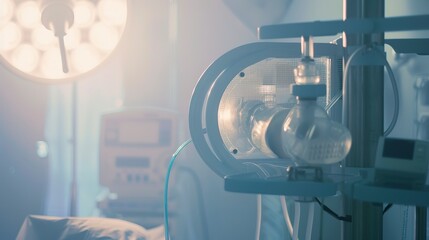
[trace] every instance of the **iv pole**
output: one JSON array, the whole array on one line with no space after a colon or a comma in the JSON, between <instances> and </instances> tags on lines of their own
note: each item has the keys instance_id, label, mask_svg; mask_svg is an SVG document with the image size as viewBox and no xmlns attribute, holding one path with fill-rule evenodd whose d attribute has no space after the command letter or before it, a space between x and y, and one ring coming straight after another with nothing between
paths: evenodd
<instances>
[{"instance_id":1,"label":"iv pole","mask_svg":"<svg viewBox=\"0 0 429 240\"><path fill-rule=\"evenodd\" d=\"M348 89L345 89L343 110L345 114L344 124L348 127L351 133L353 145L345 163L345 167L366 168L374 168L378 137L383 135L384 129L383 123L384 105L383 101L384 97L384 66L352 66L349 77L349 81ZM383 234L383 204L375 204L355 200L345 197L344 205L345 211L353 216L353 223L344 223L343 239L350 239L354 240L363 239L382 239ZM354 19L377 18L384 18L384 11L385 9L384 0L343 0L343 20ZM384 32L379 33L361 34L343 34L343 47L357 47L365 45L375 44L382 47L384 46ZM348 59L345 57L344 62Z\"/></svg>"},{"instance_id":2,"label":"iv pole","mask_svg":"<svg viewBox=\"0 0 429 240\"><path fill-rule=\"evenodd\" d=\"M272 25L259 27L258 34L260 39L290 38L307 35L320 36L333 35L340 32L344 32L343 41L343 48L351 53L356 49L367 46L372 47L383 48L385 43L384 32L409 30L426 30L429 15L402 17L397 17L386 19L384 15L385 4L384 0L344 0L344 21L335 21ZM384 93L384 67L376 65L351 66L347 82L343 87L343 122L349 129L352 135L353 144L343 168L356 169L374 169L378 138L384 135ZM348 240L383 239L383 205L385 199L376 200L374 196L368 195L364 198L355 193L345 194L344 201L344 209L346 214L353 215L353 223L344 224L342 230L342 238ZM425 239L427 214L424 207L416 207L416 214L415 235L417 239ZM417 48L408 46L417 42L426 42L418 39L410 41L392 39L389 43L395 42L398 47L405 53L414 53ZM415 200L405 202L414 206L419 204L426 207L426 203L419 203ZM347 52L344 56L344 63L348 60ZM362 195L371 193L367 192Z\"/></svg>"},{"instance_id":3,"label":"iv pole","mask_svg":"<svg viewBox=\"0 0 429 240\"><path fill-rule=\"evenodd\" d=\"M350 85L344 96L346 104L343 110L346 114L345 124L351 132L353 144L349 155L346 161L346 167L373 168L375 159L378 136L383 135L384 130L383 121L384 105L383 100L384 92L384 67L380 66L355 66L351 68ZM382 204L376 205L346 198L344 203L346 212L350 212L353 216L353 223L344 225L343 239L382 239L383 233L383 208ZM343 19L384 18L385 0L344 0L343 13ZM370 34L344 34L343 39L343 47L368 45L373 43L383 48L384 42L384 33L374 33ZM415 207L415 239L426 239L426 232L427 210L425 207Z\"/></svg>"}]
</instances>

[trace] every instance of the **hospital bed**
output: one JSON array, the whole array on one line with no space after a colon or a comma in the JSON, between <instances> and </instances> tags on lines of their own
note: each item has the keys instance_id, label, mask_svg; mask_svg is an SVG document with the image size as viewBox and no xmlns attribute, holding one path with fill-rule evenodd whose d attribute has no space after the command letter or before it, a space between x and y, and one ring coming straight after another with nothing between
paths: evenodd
<instances>
[{"instance_id":1,"label":"hospital bed","mask_svg":"<svg viewBox=\"0 0 429 240\"><path fill-rule=\"evenodd\" d=\"M90 240L94 239L137 240L159 240L164 239L164 229L162 223L163 214L161 202L165 168L175 147L177 118L175 113L163 109L153 108L128 108L104 114L102 118L100 137L100 184L108 189L108 193L99 195L100 199L97 203L102 217L58 217L34 215L27 216L23 223L17 236L17 240ZM138 219L128 218L128 212L138 213ZM117 197L112 198L109 193Z\"/></svg>"},{"instance_id":2,"label":"hospital bed","mask_svg":"<svg viewBox=\"0 0 429 240\"><path fill-rule=\"evenodd\" d=\"M147 229L139 225L123 220L110 218L90 217L86 218L82 217L59 217L32 215L26 217L23 223L16 239L19 240L102 240L112 239L119 240L160 240L164 239L164 229L162 225L158 227L150 229Z\"/></svg>"}]
</instances>

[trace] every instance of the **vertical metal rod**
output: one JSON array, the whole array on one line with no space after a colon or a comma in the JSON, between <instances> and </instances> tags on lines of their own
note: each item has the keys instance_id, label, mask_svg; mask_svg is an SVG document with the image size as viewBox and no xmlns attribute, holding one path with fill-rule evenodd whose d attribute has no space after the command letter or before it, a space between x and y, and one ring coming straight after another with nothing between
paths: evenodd
<instances>
[{"instance_id":1,"label":"vertical metal rod","mask_svg":"<svg viewBox=\"0 0 429 240\"><path fill-rule=\"evenodd\" d=\"M72 128L71 145L72 149L71 160L72 167L71 171L71 177L70 202L70 216L77 216L77 197L78 193L77 191L78 187L77 180L77 103L77 80L72 83Z\"/></svg>"},{"instance_id":2,"label":"vertical metal rod","mask_svg":"<svg viewBox=\"0 0 429 240\"><path fill-rule=\"evenodd\" d=\"M348 77L348 83L344 98L346 102L343 109L345 116L345 124L349 129L352 135L352 147L348 157L345 162L346 167L370 168L374 166L378 138L384 133L383 119L383 115L384 70L382 66L351 66ZM363 240L382 239L382 204L378 205L357 201L346 197L344 203L345 211L353 216L353 222L344 224L343 239L352 240ZM343 3L343 19L384 18L384 0L344 0ZM344 34L343 39L343 45L349 49L354 46L358 47L365 45L376 44L380 46L384 46L384 33L379 33L375 34ZM346 57L343 61L347 61Z\"/></svg>"},{"instance_id":3,"label":"vertical metal rod","mask_svg":"<svg viewBox=\"0 0 429 240\"><path fill-rule=\"evenodd\" d=\"M177 52L178 30L178 5L177 0L169 0L170 9L169 10L169 49L169 62L170 60L169 69L169 92L170 96L169 101L169 108L176 110L178 106L179 101L177 92L178 88L178 75Z\"/></svg>"},{"instance_id":4,"label":"vertical metal rod","mask_svg":"<svg viewBox=\"0 0 429 240\"><path fill-rule=\"evenodd\" d=\"M425 207L416 207L415 210L415 239L418 240L426 240L427 234L427 208Z\"/></svg>"}]
</instances>

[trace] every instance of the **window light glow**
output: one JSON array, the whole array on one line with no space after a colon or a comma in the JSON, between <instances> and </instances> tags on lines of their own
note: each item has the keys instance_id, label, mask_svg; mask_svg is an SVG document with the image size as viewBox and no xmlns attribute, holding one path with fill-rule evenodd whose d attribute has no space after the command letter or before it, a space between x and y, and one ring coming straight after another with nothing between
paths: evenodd
<instances>
[{"instance_id":1,"label":"window light glow","mask_svg":"<svg viewBox=\"0 0 429 240\"><path fill-rule=\"evenodd\" d=\"M59 40L52 31L46 29L41 22L41 1L31 0L0 0L0 60L9 63L12 69L31 79L47 82L52 79L68 79L89 71L102 63L112 52L118 44L123 33L127 16L127 0L74 0L70 1L74 16L74 24L65 32L64 41L69 71L67 74L63 73L62 60L59 47Z\"/></svg>"},{"instance_id":2,"label":"window light glow","mask_svg":"<svg viewBox=\"0 0 429 240\"><path fill-rule=\"evenodd\" d=\"M16 15L17 21L22 27L26 28L31 29L35 27L39 24L41 17L40 9L38 4L34 1L26 1L21 3L18 7L16 11Z\"/></svg>"}]
</instances>

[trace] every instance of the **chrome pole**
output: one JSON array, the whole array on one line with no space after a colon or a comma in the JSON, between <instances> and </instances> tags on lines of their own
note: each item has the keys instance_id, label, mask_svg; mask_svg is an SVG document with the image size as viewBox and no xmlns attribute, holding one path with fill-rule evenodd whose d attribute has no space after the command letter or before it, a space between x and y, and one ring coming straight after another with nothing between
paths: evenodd
<instances>
[{"instance_id":1,"label":"chrome pole","mask_svg":"<svg viewBox=\"0 0 429 240\"><path fill-rule=\"evenodd\" d=\"M383 123L384 113L383 109L384 77L384 70L382 66L351 66L349 71L347 89L345 89L344 102L344 123L349 129L352 135L352 147L348 157L345 162L345 167L370 168L374 167L378 138L383 135L384 129ZM344 204L346 213L352 215L353 219L352 223L344 223L343 234L343 239L352 240L361 240L382 239L383 224L382 205L380 204L376 205L355 200L345 197ZM384 0L343 0L343 19L384 18ZM343 39L343 46L347 48L373 44L383 47L384 43L384 33L377 33L375 34L344 34ZM348 61L346 56L344 62Z\"/></svg>"},{"instance_id":2,"label":"chrome pole","mask_svg":"<svg viewBox=\"0 0 429 240\"><path fill-rule=\"evenodd\" d=\"M415 212L415 239L418 240L426 240L427 234L427 208L425 207L417 207L416 205Z\"/></svg>"}]
</instances>

